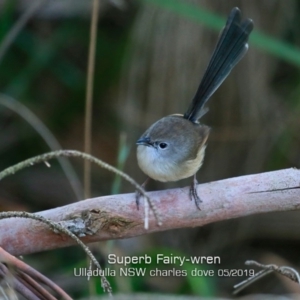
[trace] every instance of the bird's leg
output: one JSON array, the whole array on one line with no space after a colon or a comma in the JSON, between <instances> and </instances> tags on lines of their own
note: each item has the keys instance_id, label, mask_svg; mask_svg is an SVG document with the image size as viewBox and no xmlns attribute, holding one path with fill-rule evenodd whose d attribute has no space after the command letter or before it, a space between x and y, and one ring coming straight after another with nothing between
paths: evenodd
<instances>
[{"instance_id":1,"label":"bird's leg","mask_svg":"<svg viewBox=\"0 0 300 300\"><path fill-rule=\"evenodd\" d=\"M201 210L200 205L200 204L202 201L198 195L197 190L197 188L198 182L196 178L196 174L194 174L192 183L191 183L189 195L191 200L194 200L196 205L199 210Z\"/></svg>"},{"instance_id":2,"label":"bird's leg","mask_svg":"<svg viewBox=\"0 0 300 300\"><path fill-rule=\"evenodd\" d=\"M140 192L141 191L136 190L135 196L136 198L136 202L137 210L139 210L140 199L142 195ZM149 176L141 186L144 188L145 188L145 187L149 181L150 179L150 178Z\"/></svg>"}]
</instances>

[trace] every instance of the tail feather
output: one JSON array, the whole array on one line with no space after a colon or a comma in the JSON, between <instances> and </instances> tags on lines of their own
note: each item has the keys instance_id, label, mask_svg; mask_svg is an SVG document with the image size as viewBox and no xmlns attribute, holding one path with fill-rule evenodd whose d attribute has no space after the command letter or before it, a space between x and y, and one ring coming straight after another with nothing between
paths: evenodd
<instances>
[{"instance_id":1,"label":"tail feather","mask_svg":"<svg viewBox=\"0 0 300 300\"><path fill-rule=\"evenodd\" d=\"M247 19L241 22L241 11L237 8L233 8L229 16L225 27L222 32L210 61L190 106L184 116L184 118L196 123L197 121L203 114L204 105L226 78L234 67L242 58L248 50L248 39L253 27L253 22L251 19Z\"/></svg>"}]
</instances>

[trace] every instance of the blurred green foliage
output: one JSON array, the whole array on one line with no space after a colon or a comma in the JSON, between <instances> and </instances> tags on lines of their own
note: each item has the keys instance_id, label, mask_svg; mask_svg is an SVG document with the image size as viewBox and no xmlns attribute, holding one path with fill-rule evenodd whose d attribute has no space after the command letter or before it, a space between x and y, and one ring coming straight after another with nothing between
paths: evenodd
<instances>
[{"instance_id":1,"label":"blurred green foliage","mask_svg":"<svg viewBox=\"0 0 300 300\"><path fill-rule=\"evenodd\" d=\"M81 20L73 19L59 22L54 28L48 28L51 32L46 36L42 36L33 28L26 28L19 34L1 65L1 69L6 71L0 73L0 87L2 91L26 103L34 103L42 109L45 105L49 107L47 117L51 126L58 127L70 123L71 119L82 113L84 106L86 75L86 60L88 47L89 23ZM105 28L99 27L97 43L95 83L96 82L95 98L101 98L118 78L125 43L126 31L117 37ZM45 89L47 83L53 85L52 89Z\"/></svg>"},{"instance_id":2,"label":"blurred green foliage","mask_svg":"<svg viewBox=\"0 0 300 300\"><path fill-rule=\"evenodd\" d=\"M185 18L205 25L208 27L218 31L224 26L226 19L204 8L199 5L194 5L185 2L181 0L142 0L148 3L156 5L163 9L169 10ZM254 28L253 34L251 34L250 39L251 44L269 53L298 66L300 66L300 52L299 48L294 46L290 44L269 36L265 34Z\"/></svg>"}]
</instances>

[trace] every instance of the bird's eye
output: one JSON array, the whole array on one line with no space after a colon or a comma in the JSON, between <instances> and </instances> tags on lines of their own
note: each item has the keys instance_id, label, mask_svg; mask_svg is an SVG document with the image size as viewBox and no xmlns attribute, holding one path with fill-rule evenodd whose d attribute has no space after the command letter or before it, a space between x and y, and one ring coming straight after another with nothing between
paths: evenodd
<instances>
[{"instance_id":1,"label":"bird's eye","mask_svg":"<svg viewBox=\"0 0 300 300\"><path fill-rule=\"evenodd\" d=\"M162 149L168 148L167 147L168 145L166 143L162 142L158 144L160 145L158 146Z\"/></svg>"}]
</instances>

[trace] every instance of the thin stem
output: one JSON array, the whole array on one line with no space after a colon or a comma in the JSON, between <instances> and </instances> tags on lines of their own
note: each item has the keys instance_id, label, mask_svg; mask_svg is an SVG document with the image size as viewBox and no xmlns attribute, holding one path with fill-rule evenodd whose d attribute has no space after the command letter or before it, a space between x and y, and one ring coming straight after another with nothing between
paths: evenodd
<instances>
[{"instance_id":1,"label":"thin stem","mask_svg":"<svg viewBox=\"0 0 300 300\"><path fill-rule=\"evenodd\" d=\"M30 19L47 0L37 0L28 7L28 8L21 16L14 25L9 31L4 38L0 46L0 64L9 48L14 41L17 36L24 27L26 24Z\"/></svg>"},{"instance_id":2,"label":"thin stem","mask_svg":"<svg viewBox=\"0 0 300 300\"><path fill-rule=\"evenodd\" d=\"M92 123L92 114L93 94L94 76L95 62L95 58L97 35L98 12L99 10L99 0L93 0L90 32L90 36L89 53L88 60L87 83L86 98L85 119L84 142L84 152L91 153L92 143L91 135ZM84 166L84 186L85 198L89 198L91 194L91 162L85 159Z\"/></svg>"},{"instance_id":3,"label":"thin stem","mask_svg":"<svg viewBox=\"0 0 300 300\"><path fill-rule=\"evenodd\" d=\"M161 218L156 207L149 197L145 192L142 186L141 186L132 178L123 172L104 162L88 154L79 151L73 150L60 150L51 152L28 159L8 168L0 172L0 180L10 175L12 175L21 170L41 162L47 162L51 159L63 156L70 157L79 157L85 160L89 160L92 163L94 163L99 166L120 176L124 179L131 183L135 188L138 191L147 199L149 205L153 212L159 226L162 226Z\"/></svg>"}]
</instances>

